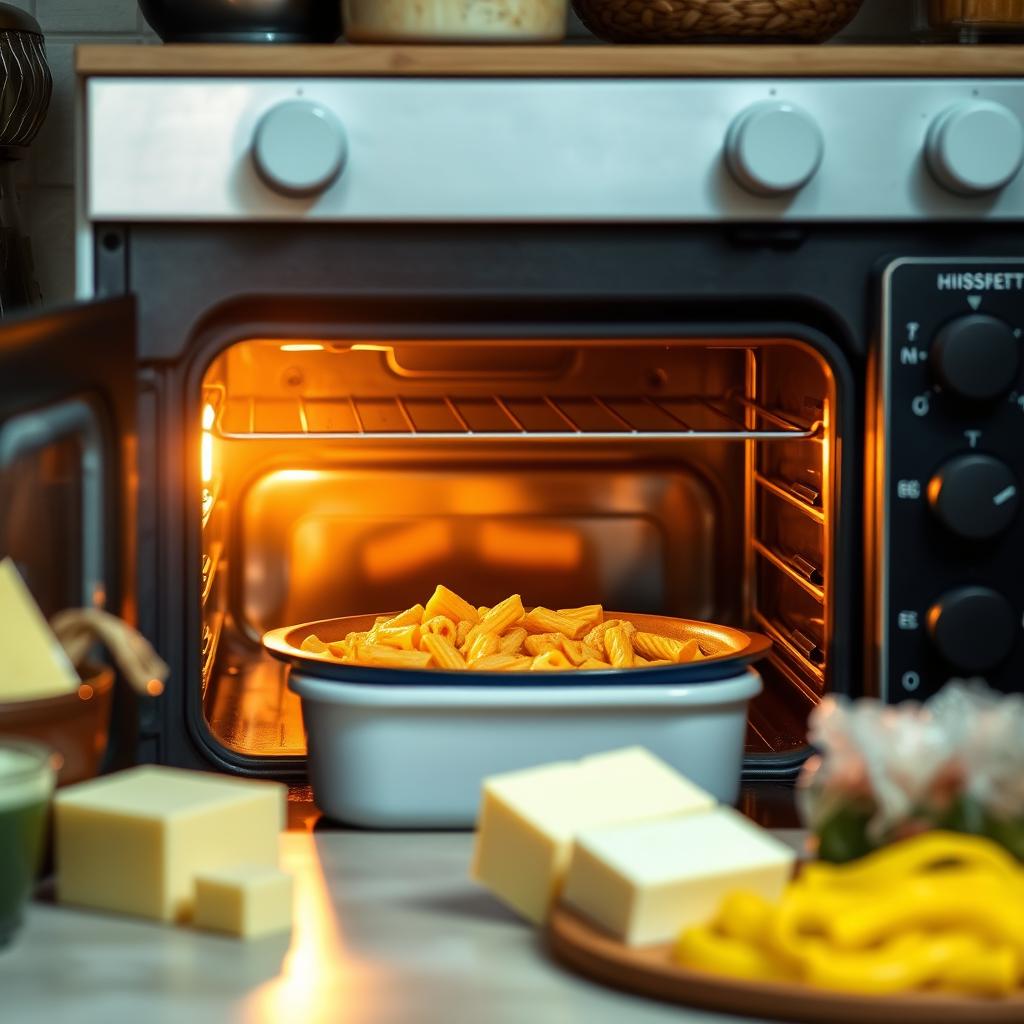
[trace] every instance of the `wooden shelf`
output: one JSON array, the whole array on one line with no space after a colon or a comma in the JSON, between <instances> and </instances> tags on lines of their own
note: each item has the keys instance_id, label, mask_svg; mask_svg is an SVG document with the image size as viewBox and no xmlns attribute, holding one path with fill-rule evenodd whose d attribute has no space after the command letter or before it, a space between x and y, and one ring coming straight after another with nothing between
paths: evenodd
<instances>
[{"instance_id":1,"label":"wooden shelf","mask_svg":"<svg viewBox=\"0 0 1024 1024\"><path fill-rule=\"evenodd\" d=\"M1024 74L1024 46L857 46L853 45L763 46L741 45L658 46L567 45L561 46L421 46L169 45L85 45L77 48L77 72L84 76L273 76L582 77L1015 77Z\"/></svg>"}]
</instances>

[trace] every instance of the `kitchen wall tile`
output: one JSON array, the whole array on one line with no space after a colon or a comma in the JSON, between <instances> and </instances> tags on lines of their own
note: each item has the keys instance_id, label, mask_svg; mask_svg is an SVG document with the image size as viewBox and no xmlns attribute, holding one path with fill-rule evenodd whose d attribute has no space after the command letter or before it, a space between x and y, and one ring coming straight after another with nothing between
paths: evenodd
<instances>
[{"instance_id":1,"label":"kitchen wall tile","mask_svg":"<svg viewBox=\"0 0 1024 1024\"><path fill-rule=\"evenodd\" d=\"M32 147L35 183L46 186L72 186L74 178L73 146L74 128L74 43L49 41L47 45L47 58L53 78L54 88L47 117Z\"/></svg>"},{"instance_id":2,"label":"kitchen wall tile","mask_svg":"<svg viewBox=\"0 0 1024 1024\"><path fill-rule=\"evenodd\" d=\"M74 256L75 234L74 191L70 188L53 188L36 186L33 191L30 229L35 265L45 304L51 305L69 302L74 298Z\"/></svg>"},{"instance_id":3,"label":"kitchen wall tile","mask_svg":"<svg viewBox=\"0 0 1024 1024\"><path fill-rule=\"evenodd\" d=\"M133 33L137 31L137 0L36 0L36 16L45 32L75 33L80 32L128 32Z\"/></svg>"}]
</instances>

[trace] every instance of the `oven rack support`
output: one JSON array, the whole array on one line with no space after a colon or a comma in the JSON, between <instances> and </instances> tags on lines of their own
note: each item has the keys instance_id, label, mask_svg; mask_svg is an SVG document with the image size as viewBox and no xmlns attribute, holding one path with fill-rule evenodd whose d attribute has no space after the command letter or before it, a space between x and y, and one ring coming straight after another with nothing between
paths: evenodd
<instances>
[{"instance_id":1,"label":"oven rack support","mask_svg":"<svg viewBox=\"0 0 1024 1024\"><path fill-rule=\"evenodd\" d=\"M393 396L268 399L255 398L225 399L221 388L209 388L204 398L215 410L213 433L223 440L263 440L418 439L440 441L467 438L492 441L513 440L564 440L578 436L605 441L710 439L715 440L787 440L820 438L824 433L822 421L802 422L791 414L767 408L744 396L728 395L716 400L702 396L608 396L594 395L552 396Z\"/></svg>"}]
</instances>

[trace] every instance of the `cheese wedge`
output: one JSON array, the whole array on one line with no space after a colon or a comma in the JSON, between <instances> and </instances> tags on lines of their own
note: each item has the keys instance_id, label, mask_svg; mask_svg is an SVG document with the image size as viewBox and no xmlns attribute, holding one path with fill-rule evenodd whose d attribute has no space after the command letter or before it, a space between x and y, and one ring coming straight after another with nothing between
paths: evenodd
<instances>
[{"instance_id":1,"label":"cheese wedge","mask_svg":"<svg viewBox=\"0 0 1024 1024\"><path fill-rule=\"evenodd\" d=\"M795 851L729 807L719 807L709 811L656 821L582 831L576 838L563 892L563 901L631 947L674 940L685 927L709 921L726 894L735 890L752 891L771 901L778 900L794 869Z\"/></svg>"},{"instance_id":2,"label":"cheese wedge","mask_svg":"<svg viewBox=\"0 0 1024 1024\"><path fill-rule=\"evenodd\" d=\"M471 872L473 878L490 889L498 898L532 922L543 923L560 887L569 858L573 836L582 830L612 824L647 820L704 810L716 805L713 797L678 774L664 762L642 748L634 747L585 758L578 762L563 762L496 776L485 780Z\"/></svg>"},{"instance_id":3,"label":"cheese wedge","mask_svg":"<svg viewBox=\"0 0 1024 1024\"><path fill-rule=\"evenodd\" d=\"M246 864L201 873L196 879L194 921L195 927L249 939L290 930L292 922L293 885L291 876L271 867Z\"/></svg>"},{"instance_id":4,"label":"cheese wedge","mask_svg":"<svg viewBox=\"0 0 1024 1024\"><path fill-rule=\"evenodd\" d=\"M188 920L192 915L196 876L203 872L242 863L276 867L279 835L285 823L286 787L277 783L238 779L206 773L155 766L142 766L60 790L54 801L55 846L58 900L64 903L170 921Z\"/></svg>"},{"instance_id":5,"label":"cheese wedge","mask_svg":"<svg viewBox=\"0 0 1024 1024\"><path fill-rule=\"evenodd\" d=\"M43 699L75 692L80 684L80 679L62 647L53 633L12 560L7 557L0 562L0 702L8 702Z\"/></svg>"}]
</instances>

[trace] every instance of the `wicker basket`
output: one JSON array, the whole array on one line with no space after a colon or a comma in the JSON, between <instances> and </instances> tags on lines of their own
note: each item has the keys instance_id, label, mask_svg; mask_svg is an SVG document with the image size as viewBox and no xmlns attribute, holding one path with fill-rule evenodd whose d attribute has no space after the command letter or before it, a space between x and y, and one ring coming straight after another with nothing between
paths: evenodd
<instances>
[{"instance_id":1,"label":"wicker basket","mask_svg":"<svg viewBox=\"0 0 1024 1024\"><path fill-rule=\"evenodd\" d=\"M848 24L860 8L862 0L573 0L577 15L594 34L609 41L637 43L717 42L726 41L762 42L819 42L831 37Z\"/></svg>"}]
</instances>

